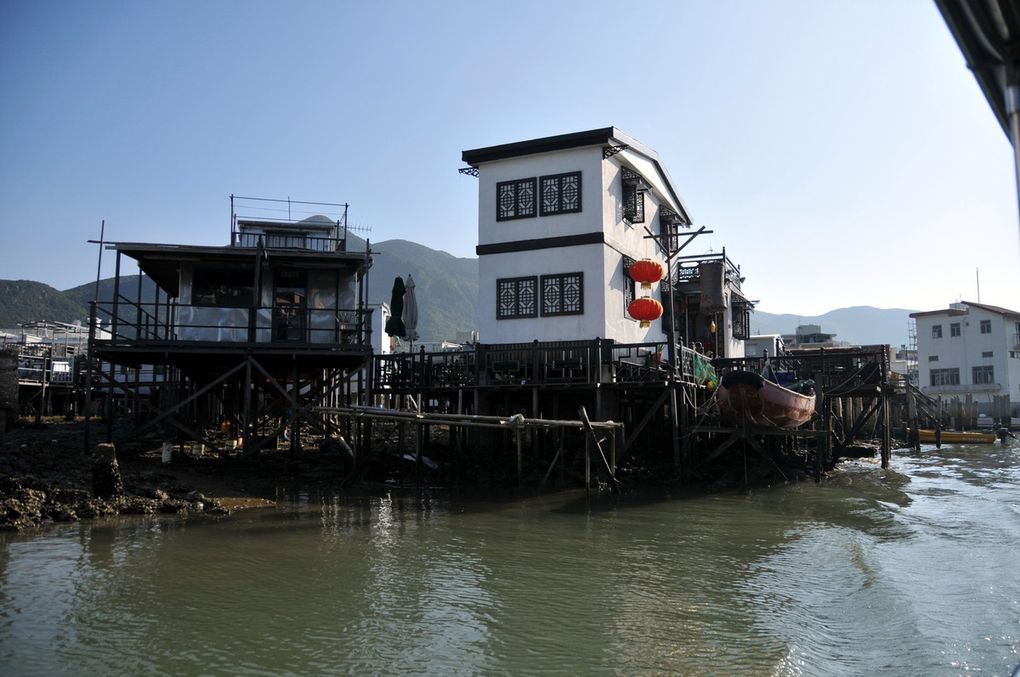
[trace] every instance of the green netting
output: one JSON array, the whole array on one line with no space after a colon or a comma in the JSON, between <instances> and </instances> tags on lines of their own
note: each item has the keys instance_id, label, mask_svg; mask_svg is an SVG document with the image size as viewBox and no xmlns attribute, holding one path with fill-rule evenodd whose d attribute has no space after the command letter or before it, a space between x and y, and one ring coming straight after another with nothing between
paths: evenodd
<instances>
[{"instance_id":1,"label":"green netting","mask_svg":"<svg viewBox=\"0 0 1020 677\"><path fill-rule=\"evenodd\" d=\"M710 362L695 353L694 358L694 377L697 383L703 385L710 381L716 383L718 379L714 368Z\"/></svg>"}]
</instances>

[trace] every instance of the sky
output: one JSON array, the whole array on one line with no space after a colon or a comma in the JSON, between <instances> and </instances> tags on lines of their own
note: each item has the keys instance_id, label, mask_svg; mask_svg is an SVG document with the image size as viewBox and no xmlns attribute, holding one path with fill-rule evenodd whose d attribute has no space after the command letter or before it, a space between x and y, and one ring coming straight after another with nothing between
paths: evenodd
<instances>
[{"instance_id":1,"label":"sky","mask_svg":"<svg viewBox=\"0 0 1020 677\"><path fill-rule=\"evenodd\" d=\"M0 279L35 279L63 290L95 279L99 225L105 219L107 240L219 245L229 242L230 194L350 204L349 219L373 242L404 238L463 257L473 257L477 231L477 179L459 174L462 150L614 125L658 152L697 225L715 231L691 245L691 253L725 250L745 276L744 290L765 311L810 316L853 305L931 310L964 298L991 304L1020 309L1020 228L1011 148L932 0L920 0L558 1L276 2L0 1ZM104 257L103 276L113 275L111 257Z\"/></svg>"}]
</instances>

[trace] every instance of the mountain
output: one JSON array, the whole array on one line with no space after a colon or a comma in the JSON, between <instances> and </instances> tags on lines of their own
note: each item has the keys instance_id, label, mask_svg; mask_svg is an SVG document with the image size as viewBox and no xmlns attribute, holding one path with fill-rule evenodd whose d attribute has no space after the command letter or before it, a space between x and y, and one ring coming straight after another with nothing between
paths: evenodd
<instances>
[{"instance_id":1,"label":"mountain","mask_svg":"<svg viewBox=\"0 0 1020 677\"><path fill-rule=\"evenodd\" d=\"M87 308L89 303L96 298L96 287L95 282L89 282L64 291L63 295L80 303ZM136 300L138 293L138 275L121 275L119 295L132 300ZM98 297L99 299L108 300L113 298L115 278L100 279ZM149 277L142 276L142 298L145 303L152 303L154 298L155 285Z\"/></svg>"},{"instance_id":2,"label":"mountain","mask_svg":"<svg viewBox=\"0 0 1020 677\"><path fill-rule=\"evenodd\" d=\"M404 278L410 273L414 279L420 319L418 333L424 341L437 341L454 338L457 331L469 331L476 328L476 312L478 292L478 259L460 258L405 240L390 240L372 244L373 264L370 272L369 299L372 303L389 302L394 280L397 276Z\"/></svg>"},{"instance_id":3,"label":"mountain","mask_svg":"<svg viewBox=\"0 0 1020 677\"><path fill-rule=\"evenodd\" d=\"M73 297L65 296L63 292L43 283L25 280L0 280L0 328L11 329L19 324L41 320L48 320L72 323L76 321L87 323L88 308Z\"/></svg>"},{"instance_id":4,"label":"mountain","mask_svg":"<svg viewBox=\"0 0 1020 677\"><path fill-rule=\"evenodd\" d=\"M896 308L890 309L882 309L869 306L856 306L833 310L818 316L803 316L791 314L773 314L756 310L751 317L751 334L794 334L798 325L811 324L820 325L823 332L836 334L835 340L858 345L888 344L897 347L908 343L908 317L914 310Z\"/></svg>"}]
</instances>

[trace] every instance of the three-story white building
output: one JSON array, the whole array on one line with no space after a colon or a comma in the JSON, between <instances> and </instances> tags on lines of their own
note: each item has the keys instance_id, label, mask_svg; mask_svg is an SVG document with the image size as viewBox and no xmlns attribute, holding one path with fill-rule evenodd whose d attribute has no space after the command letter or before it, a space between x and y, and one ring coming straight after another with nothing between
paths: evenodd
<instances>
[{"instance_id":1,"label":"three-story white building","mask_svg":"<svg viewBox=\"0 0 1020 677\"><path fill-rule=\"evenodd\" d=\"M483 343L508 343L606 338L624 342L659 341L666 339L660 322L644 329L626 312L636 290L625 269L631 261L647 258L666 264L664 257L654 241L646 236L690 226L688 211L655 152L613 127L587 131L464 151L462 157L479 179L478 247L479 277L478 329ZM662 302L657 284L650 294Z\"/></svg>"},{"instance_id":2,"label":"three-story white building","mask_svg":"<svg viewBox=\"0 0 1020 677\"><path fill-rule=\"evenodd\" d=\"M922 391L931 395L963 396L971 394L983 413L990 413L993 396L1010 395L1013 416L1020 415L1020 312L1000 307L971 302L952 303L948 309L914 313L909 316L916 320L919 381Z\"/></svg>"}]
</instances>

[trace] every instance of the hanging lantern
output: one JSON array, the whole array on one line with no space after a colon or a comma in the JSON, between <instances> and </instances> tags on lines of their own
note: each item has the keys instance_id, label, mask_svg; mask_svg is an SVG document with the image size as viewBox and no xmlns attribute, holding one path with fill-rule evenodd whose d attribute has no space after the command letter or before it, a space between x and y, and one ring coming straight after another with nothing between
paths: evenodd
<instances>
[{"instance_id":1,"label":"hanging lantern","mask_svg":"<svg viewBox=\"0 0 1020 677\"><path fill-rule=\"evenodd\" d=\"M631 264L628 273L632 280L641 284L642 288L646 290L650 289L652 284L661 281L665 275L664 267L659 263L650 259L642 259Z\"/></svg>"},{"instance_id":2,"label":"hanging lantern","mask_svg":"<svg viewBox=\"0 0 1020 677\"><path fill-rule=\"evenodd\" d=\"M635 319L639 320L641 329L649 327L652 321L661 317L663 313L663 306L658 300L648 297L642 297L631 302L628 307L628 313Z\"/></svg>"}]
</instances>

